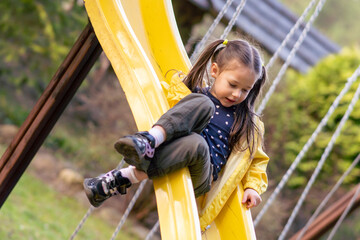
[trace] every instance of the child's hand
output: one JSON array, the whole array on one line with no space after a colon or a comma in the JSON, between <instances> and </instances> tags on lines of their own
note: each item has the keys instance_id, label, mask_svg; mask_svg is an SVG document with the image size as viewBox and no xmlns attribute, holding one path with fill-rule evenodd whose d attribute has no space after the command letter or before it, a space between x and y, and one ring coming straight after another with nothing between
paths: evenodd
<instances>
[{"instance_id":1,"label":"child's hand","mask_svg":"<svg viewBox=\"0 0 360 240\"><path fill-rule=\"evenodd\" d=\"M244 194L242 202L244 204L246 204L246 207L249 208L255 207L260 204L262 200L260 196L254 189L248 188L244 191Z\"/></svg>"}]
</instances>

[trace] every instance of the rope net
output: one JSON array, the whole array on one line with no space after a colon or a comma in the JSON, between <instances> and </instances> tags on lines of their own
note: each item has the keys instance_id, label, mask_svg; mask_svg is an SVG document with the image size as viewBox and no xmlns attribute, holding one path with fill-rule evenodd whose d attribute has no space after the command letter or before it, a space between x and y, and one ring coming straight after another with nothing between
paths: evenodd
<instances>
[{"instance_id":1,"label":"rope net","mask_svg":"<svg viewBox=\"0 0 360 240\"><path fill-rule=\"evenodd\" d=\"M272 94L274 93L276 87L279 83L285 73L296 53L305 39L307 35L307 34L310 30L312 24L315 20L319 14L323 7L326 1L327 0L320 0L316 7L316 8L308 23L306 25L299 38L292 49L286 60L275 79L272 83L268 91L265 96L261 102L259 107L257 111L257 114L261 115Z\"/></svg>"},{"instance_id":2,"label":"rope net","mask_svg":"<svg viewBox=\"0 0 360 240\"><path fill-rule=\"evenodd\" d=\"M280 240L284 239L297 214L305 199L310 189L315 181L323 166L334 145L336 140L349 117L354 108L355 103L358 101L360 93L360 83L359 85L347 109L347 110L341 120L325 150L319 162L306 186L297 203L287 223L284 228L279 237Z\"/></svg>"},{"instance_id":3,"label":"rope net","mask_svg":"<svg viewBox=\"0 0 360 240\"><path fill-rule=\"evenodd\" d=\"M333 238L334 236L339 227L344 220L346 216L347 216L355 202L360 193L360 186L359 186L356 191L353 197L345 210L342 214L340 218L338 220L334 227L330 233L327 239L328 240L334 239Z\"/></svg>"},{"instance_id":4,"label":"rope net","mask_svg":"<svg viewBox=\"0 0 360 240\"><path fill-rule=\"evenodd\" d=\"M306 232L308 228L311 224L313 222L323 209L327 203L338 189L343 182L344 180L350 173L353 169L360 161L360 154L359 154L352 163L346 171L337 182L331 190L321 202L302 230L297 238L297 240L300 240Z\"/></svg>"},{"instance_id":5,"label":"rope net","mask_svg":"<svg viewBox=\"0 0 360 240\"><path fill-rule=\"evenodd\" d=\"M340 93L336 98L323 118L304 146L291 165L265 204L255 219L254 223L255 227L259 222L268 209L274 201L277 196L285 185L296 168L309 149L315 141L318 135L326 124L331 116L339 105L340 101L349 90L353 83L356 81L360 74L360 65L353 74L348 80L344 87Z\"/></svg>"}]
</instances>

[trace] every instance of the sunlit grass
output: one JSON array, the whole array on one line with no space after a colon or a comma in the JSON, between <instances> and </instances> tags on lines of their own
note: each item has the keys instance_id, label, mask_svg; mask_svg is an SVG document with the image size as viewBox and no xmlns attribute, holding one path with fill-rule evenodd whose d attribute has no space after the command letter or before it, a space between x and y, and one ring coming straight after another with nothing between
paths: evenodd
<instances>
[{"instance_id":1,"label":"sunlit grass","mask_svg":"<svg viewBox=\"0 0 360 240\"><path fill-rule=\"evenodd\" d=\"M87 208L78 203L76 200L58 193L34 177L25 173L20 180L0 210L0 239L53 239L69 239L78 224L86 212ZM75 239L110 239L116 227L110 225L104 220L95 215L91 215L78 234ZM137 239L135 236L127 235L122 232L117 237L117 239Z\"/></svg>"}]
</instances>

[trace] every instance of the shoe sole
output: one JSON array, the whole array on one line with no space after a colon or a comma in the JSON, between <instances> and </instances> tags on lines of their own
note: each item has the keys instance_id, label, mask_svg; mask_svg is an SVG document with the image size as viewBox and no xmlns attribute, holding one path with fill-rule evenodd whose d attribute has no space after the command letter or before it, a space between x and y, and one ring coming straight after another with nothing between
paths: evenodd
<instances>
[{"instance_id":1,"label":"shoe sole","mask_svg":"<svg viewBox=\"0 0 360 240\"><path fill-rule=\"evenodd\" d=\"M101 201L101 203L95 202L93 198L94 198L93 192L87 187L88 183L90 179L85 179L83 183L84 190L87 197L91 205L95 207L99 207L102 203Z\"/></svg>"},{"instance_id":2,"label":"shoe sole","mask_svg":"<svg viewBox=\"0 0 360 240\"><path fill-rule=\"evenodd\" d=\"M139 152L138 151L135 144L132 140L131 138L121 138L116 142L114 146L117 151L118 152L122 155L124 156L124 161L131 165L132 165L138 168L144 159L141 157L141 153Z\"/></svg>"}]
</instances>

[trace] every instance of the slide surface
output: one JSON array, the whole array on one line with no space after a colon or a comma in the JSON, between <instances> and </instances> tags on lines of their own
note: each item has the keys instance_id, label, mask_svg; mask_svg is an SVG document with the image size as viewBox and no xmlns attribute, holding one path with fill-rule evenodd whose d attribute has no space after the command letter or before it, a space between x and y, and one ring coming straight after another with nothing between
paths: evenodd
<instances>
[{"instance_id":1,"label":"slide surface","mask_svg":"<svg viewBox=\"0 0 360 240\"><path fill-rule=\"evenodd\" d=\"M169 80L172 75L171 70L175 69L186 73L191 66L180 38L173 14L171 0L85 0L85 6L97 37L113 68L125 93L139 130L147 130L169 107L160 82ZM183 169L167 176L154 180L154 184L160 223L160 227L162 239L256 239L252 224L251 214L241 203L243 191L242 186L238 187L231 196L218 216L206 231L201 236L199 218L190 177L187 169Z\"/></svg>"}]
</instances>

